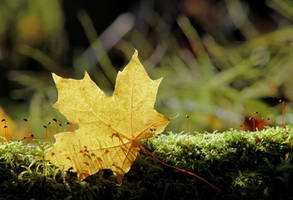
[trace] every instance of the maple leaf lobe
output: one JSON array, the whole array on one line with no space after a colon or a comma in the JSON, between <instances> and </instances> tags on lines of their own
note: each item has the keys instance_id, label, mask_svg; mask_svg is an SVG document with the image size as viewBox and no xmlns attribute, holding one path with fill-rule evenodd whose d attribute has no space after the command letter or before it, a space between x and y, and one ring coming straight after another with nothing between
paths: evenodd
<instances>
[{"instance_id":1,"label":"maple leaf lobe","mask_svg":"<svg viewBox=\"0 0 293 200\"><path fill-rule=\"evenodd\" d=\"M169 122L168 118L154 110L154 104L156 97L158 87L162 79L155 80L151 80L139 60L137 51L136 50L129 63L122 72L118 72L113 96L109 97L92 81L86 72L83 79L79 80L62 78L54 74L52 75L58 91L58 99L54 106L71 122L80 126L74 133L70 132L65 132L55 135L56 143L46 155L46 159L64 169L71 169L76 172L81 180L90 175L95 173L101 169L110 168L121 184L124 173L128 172L139 151L139 140L150 137L163 131Z\"/></svg>"}]
</instances>

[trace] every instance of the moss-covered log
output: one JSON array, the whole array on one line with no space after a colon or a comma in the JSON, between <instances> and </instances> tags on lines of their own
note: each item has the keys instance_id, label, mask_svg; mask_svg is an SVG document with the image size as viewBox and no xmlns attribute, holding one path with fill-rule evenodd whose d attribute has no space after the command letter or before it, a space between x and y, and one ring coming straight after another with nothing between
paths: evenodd
<instances>
[{"instance_id":1,"label":"moss-covered log","mask_svg":"<svg viewBox=\"0 0 293 200\"><path fill-rule=\"evenodd\" d=\"M290 142L293 135L293 127L284 128L276 127L257 132L249 132L230 130L222 133L218 132L210 133L193 133L188 137L186 133L170 133L162 134L154 138L145 141L141 144L152 152L157 157L168 164L188 170L206 179L221 189L220 193L213 190L205 183L193 177L171 168L161 165L143 152L138 156L131 169L126 175L121 186L117 186L116 181L110 170L105 170L89 177L82 182L78 182L76 174L69 171L62 171L55 166L43 160L43 154L51 147L37 141L33 146L25 145L21 142L1 143L0 148L0 199L126 199L230 199L293 199L291 191L293 187L293 156ZM188 138L190 145L190 150L188 150Z\"/></svg>"}]
</instances>

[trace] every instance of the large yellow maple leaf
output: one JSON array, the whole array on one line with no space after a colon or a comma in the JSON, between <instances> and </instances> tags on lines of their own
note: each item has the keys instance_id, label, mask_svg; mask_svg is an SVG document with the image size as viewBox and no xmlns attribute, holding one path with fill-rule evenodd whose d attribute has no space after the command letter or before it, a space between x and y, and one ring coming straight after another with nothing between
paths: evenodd
<instances>
[{"instance_id":1,"label":"large yellow maple leaf","mask_svg":"<svg viewBox=\"0 0 293 200\"><path fill-rule=\"evenodd\" d=\"M158 87L162 78L157 80L151 80L139 60L137 51L136 50L129 63L122 72L118 72L114 93L111 97L105 95L103 91L92 81L86 72L83 80L66 79L53 74L53 78L58 90L58 100L54 105L61 113L65 115L70 122L77 124L79 128L74 132L64 132L56 135L56 142L52 148L46 155L46 159L63 169L71 169L77 173L80 180L102 169L111 169L121 184L124 173L128 172L139 151L139 140L151 137L163 131L169 122L168 118L154 110L154 104Z\"/></svg>"}]
</instances>

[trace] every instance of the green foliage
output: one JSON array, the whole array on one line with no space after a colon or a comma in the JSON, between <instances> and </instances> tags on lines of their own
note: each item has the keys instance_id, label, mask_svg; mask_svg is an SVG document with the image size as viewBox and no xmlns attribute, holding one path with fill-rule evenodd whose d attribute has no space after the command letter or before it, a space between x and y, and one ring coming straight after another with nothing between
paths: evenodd
<instances>
[{"instance_id":1,"label":"green foliage","mask_svg":"<svg viewBox=\"0 0 293 200\"><path fill-rule=\"evenodd\" d=\"M257 111L266 117L270 116L272 120L280 117L281 112L280 105L272 106L263 101L264 98L278 98L281 86L287 99L292 99L292 80L287 73L293 74L292 61L292 52L286 44L290 39L293 32L293 28L285 28L269 34L265 34L261 35L257 38L250 39L238 45L221 46L213 38L209 38L204 41L205 46L207 50L203 47L195 29L191 25L186 17L178 18L178 23L189 40L190 45L195 45L192 52L196 54L199 48L203 51L196 59L192 54L188 54L183 50L179 48L180 44L176 44L176 40L172 40L172 43L167 40L162 41L167 47L168 55L160 59L159 67L153 69L153 73L157 76L161 76L165 77L160 88L158 97L160 101L158 105L163 112L173 116L180 114L168 127L172 130L182 130L185 125L185 115L188 114L193 128L197 130L220 130L239 126L244 116L248 116ZM287 112L291 114L292 108L291 104L287 104Z\"/></svg>"},{"instance_id":2,"label":"green foliage","mask_svg":"<svg viewBox=\"0 0 293 200\"><path fill-rule=\"evenodd\" d=\"M1 23L0 28L0 40L2 43L6 39L8 34L13 37L12 44L20 54L21 53L27 54L16 47L26 44L34 46L38 45L42 43L47 44L57 39L62 32L63 20L63 16L59 0L46 0L42 2L35 0L22 1L20 0L11 1L7 0L0 1L0 19ZM14 27L13 31L10 27Z\"/></svg>"},{"instance_id":3,"label":"green foliage","mask_svg":"<svg viewBox=\"0 0 293 200\"><path fill-rule=\"evenodd\" d=\"M131 169L126 175L121 186L117 186L115 178L110 170L104 170L87 178L82 182L78 182L76 174L69 171L61 171L55 166L43 160L44 153L48 150L49 146L36 141L34 145L24 145L20 142L2 143L0 147L0 196L12 199L30 198L41 199L179 199L293 199L289 189L293 187L293 156L291 152L290 139L293 135L293 127L287 127L288 140L285 140L286 132L284 128L277 127L255 132L238 131L233 129L224 132L202 133L192 132L189 137L190 151L188 151L188 138L186 132L176 133L171 132L143 141L142 144L161 160L169 164L194 172L220 188L222 192L218 193L213 190L205 183L193 177L173 169L162 166L143 152L138 156Z\"/></svg>"},{"instance_id":4,"label":"green foliage","mask_svg":"<svg viewBox=\"0 0 293 200\"><path fill-rule=\"evenodd\" d=\"M157 106L160 111L171 117L179 115L169 126L170 130L179 131L185 129L185 115L190 115L190 124L193 130L224 130L231 127L239 127L244 116L248 116L257 111L264 117L270 117L280 124L281 109L279 105L269 105L263 99L276 99L280 96L287 100L286 109L287 113L292 113L293 85L291 77L292 71L292 26L292 3L288 1L265 1L274 11L271 15L277 28L273 29L268 33L265 25L260 27L258 21L246 16L246 1L227 1L219 2L215 11L220 17L227 9L227 16L218 20L225 21L226 17L230 17L235 27L226 26L218 29L221 24L203 24L202 28L215 26L215 29L206 29L203 34L199 32L192 23L198 20L190 16L180 15L174 17L176 24L170 24L157 13L155 8L149 8L147 18L138 17L139 26L131 25L125 34L110 26L100 38L93 23L101 19L91 19L85 11L78 12L77 17L83 30L71 30L75 32L84 32L88 40L89 45L85 49L67 44L68 40L63 30L64 14L59 0L48 0L40 2L36 0L23 1L19 0L13 1L3 0L0 4L0 39L3 52L0 56L4 59L4 75L5 79L1 80L3 85L9 83L9 95L4 95L0 100L0 104L15 118L25 117L30 119L33 132L41 133L41 125L53 117L60 119L63 118L49 106L56 101L56 91L49 72L64 74L69 77L80 78L86 69L98 84L107 94L111 94L117 70L123 67L121 63L115 66L115 60L109 57L113 52L120 55L120 59L131 57L134 48L138 49L145 66L153 78L165 77L159 89ZM227 36L226 32L232 32L236 27L243 36L243 41L239 42ZM117 35L113 44L106 40L111 37L112 29ZM30 65L32 61L37 65L38 71L30 72ZM286 119L289 124L293 123L291 114L287 114ZM124 27L125 23L117 19L117 24ZM5 43L7 36L11 43L11 47ZM277 13L285 18L276 17ZM114 46L108 47L109 42ZM131 24L131 19L126 23ZM104 50L103 44L107 46Z\"/></svg>"}]
</instances>

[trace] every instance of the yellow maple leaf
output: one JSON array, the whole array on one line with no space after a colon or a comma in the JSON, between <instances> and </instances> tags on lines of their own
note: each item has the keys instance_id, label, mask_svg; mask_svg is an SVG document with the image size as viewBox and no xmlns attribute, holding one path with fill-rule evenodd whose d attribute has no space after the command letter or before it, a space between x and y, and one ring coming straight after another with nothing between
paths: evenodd
<instances>
[{"instance_id":1,"label":"yellow maple leaf","mask_svg":"<svg viewBox=\"0 0 293 200\"><path fill-rule=\"evenodd\" d=\"M80 180L102 169L112 169L120 184L125 173L128 172L139 151L139 140L151 137L163 131L169 122L168 118L154 110L154 104L158 87L162 78L157 80L151 80L139 60L137 51L136 50L129 63L122 72L118 72L114 93L111 97L105 95L103 91L92 81L86 72L83 80L65 79L54 74L53 76L58 92L58 100L54 105L60 112L66 116L69 121L80 126L75 132L65 132L55 135L56 143L46 155L46 159L63 169L71 169L77 173Z\"/></svg>"}]
</instances>

